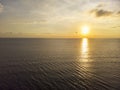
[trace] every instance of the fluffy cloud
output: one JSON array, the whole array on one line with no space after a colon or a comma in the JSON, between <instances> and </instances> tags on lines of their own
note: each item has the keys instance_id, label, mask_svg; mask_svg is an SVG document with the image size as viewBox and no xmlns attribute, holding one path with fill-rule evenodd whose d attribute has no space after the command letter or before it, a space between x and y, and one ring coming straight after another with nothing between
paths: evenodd
<instances>
[{"instance_id":1,"label":"fluffy cloud","mask_svg":"<svg viewBox=\"0 0 120 90\"><path fill-rule=\"evenodd\" d=\"M90 11L90 14L93 14L97 17L105 17L110 16L114 13L111 11L109 11L101 9L94 9Z\"/></svg>"},{"instance_id":2,"label":"fluffy cloud","mask_svg":"<svg viewBox=\"0 0 120 90\"><path fill-rule=\"evenodd\" d=\"M3 10L3 6L0 2L0 14Z\"/></svg>"}]
</instances>

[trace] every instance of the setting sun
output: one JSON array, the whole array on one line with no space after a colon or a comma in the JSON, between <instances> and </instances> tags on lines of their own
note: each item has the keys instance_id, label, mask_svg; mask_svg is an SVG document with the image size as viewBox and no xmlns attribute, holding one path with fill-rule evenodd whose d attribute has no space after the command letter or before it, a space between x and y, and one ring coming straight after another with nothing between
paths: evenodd
<instances>
[{"instance_id":1,"label":"setting sun","mask_svg":"<svg viewBox=\"0 0 120 90\"><path fill-rule=\"evenodd\" d=\"M83 35L87 35L89 32L90 28L87 26L83 26L81 30L81 34Z\"/></svg>"}]
</instances>

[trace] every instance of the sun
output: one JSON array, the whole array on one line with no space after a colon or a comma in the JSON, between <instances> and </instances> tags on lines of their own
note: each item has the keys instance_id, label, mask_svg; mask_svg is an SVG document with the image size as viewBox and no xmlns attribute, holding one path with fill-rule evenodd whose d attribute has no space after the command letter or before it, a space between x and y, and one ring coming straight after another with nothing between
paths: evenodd
<instances>
[{"instance_id":1,"label":"sun","mask_svg":"<svg viewBox=\"0 0 120 90\"><path fill-rule=\"evenodd\" d=\"M85 25L81 28L81 34L85 36L86 35L88 35L90 30L89 26Z\"/></svg>"}]
</instances>

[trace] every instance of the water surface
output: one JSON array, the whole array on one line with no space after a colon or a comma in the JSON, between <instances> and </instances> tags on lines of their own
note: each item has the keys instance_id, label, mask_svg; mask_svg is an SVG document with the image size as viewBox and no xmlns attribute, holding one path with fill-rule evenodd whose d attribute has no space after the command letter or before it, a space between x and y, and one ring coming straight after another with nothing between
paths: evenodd
<instances>
[{"instance_id":1,"label":"water surface","mask_svg":"<svg viewBox=\"0 0 120 90\"><path fill-rule=\"evenodd\" d=\"M120 88L120 39L89 39L83 38L85 39L0 39L0 90L119 90Z\"/></svg>"}]
</instances>

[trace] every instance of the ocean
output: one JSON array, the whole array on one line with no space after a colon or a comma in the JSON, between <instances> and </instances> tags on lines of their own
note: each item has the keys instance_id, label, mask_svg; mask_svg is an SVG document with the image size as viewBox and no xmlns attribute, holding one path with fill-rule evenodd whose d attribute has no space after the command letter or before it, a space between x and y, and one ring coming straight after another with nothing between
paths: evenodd
<instances>
[{"instance_id":1,"label":"ocean","mask_svg":"<svg viewBox=\"0 0 120 90\"><path fill-rule=\"evenodd\" d=\"M85 38L81 39L55 39L25 38L1 38L0 41L0 90L119 90L120 88L120 39L89 39Z\"/></svg>"}]
</instances>

